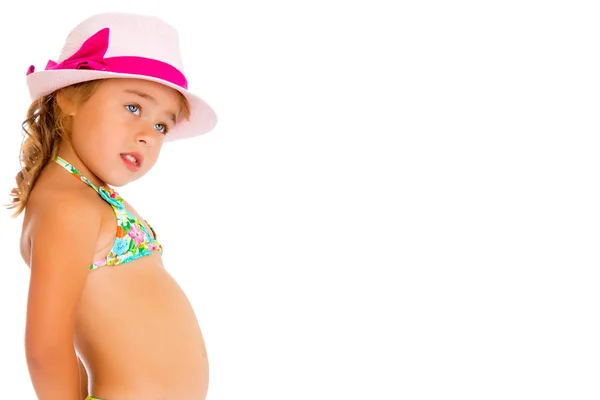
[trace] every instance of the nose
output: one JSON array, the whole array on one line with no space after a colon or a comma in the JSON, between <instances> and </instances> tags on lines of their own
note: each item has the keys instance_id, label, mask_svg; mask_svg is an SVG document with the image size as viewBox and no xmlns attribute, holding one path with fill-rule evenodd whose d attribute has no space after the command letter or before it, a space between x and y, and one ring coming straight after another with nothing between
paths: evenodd
<instances>
[{"instance_id":1,"label":"nose","mask_svg":"<svg viewBox=\"0 0 600 400\"><path fill-rule=\"evenodd\" d=\"M153 145L153 144L155 140L155 135L152 129L146 126L139 126L137 132L135 136L135 141L144 145Z\"/></svg>"}]
</instances>

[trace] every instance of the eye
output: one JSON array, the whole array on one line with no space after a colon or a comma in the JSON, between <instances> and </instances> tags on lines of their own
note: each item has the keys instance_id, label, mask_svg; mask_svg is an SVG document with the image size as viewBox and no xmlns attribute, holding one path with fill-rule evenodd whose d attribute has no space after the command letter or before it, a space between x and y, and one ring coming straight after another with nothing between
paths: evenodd
<instances>
[{"instance_id":1,"label":"eye","mask_svg":"<svg viewBox=\"0 0 600 400\"><path fill-rule=\"evenodd\" d=\"M125 107L131 112L135 114L138 112L139 112L139 106L138 106L134 104L125 105L127 106Z\"/></svg>"},{"instance_id":2,"label":"eye","mask_svg":"<svg viewBox=\"0 0 600 400\"><path fill-rule=\"evenodd\" d=\"M166 125L162 124L155 124L155 127L160 133L165 134L168 132L168 129Z\"/></svg>"}]
</instances>

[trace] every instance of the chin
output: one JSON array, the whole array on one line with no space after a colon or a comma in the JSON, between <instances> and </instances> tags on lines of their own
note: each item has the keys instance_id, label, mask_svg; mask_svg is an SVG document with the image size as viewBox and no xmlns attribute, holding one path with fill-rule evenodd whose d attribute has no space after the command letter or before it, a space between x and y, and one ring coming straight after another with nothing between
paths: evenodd
<instances>
[{"instance_id":1,"label":"chin","mask_svg":"<svg viewBox=\"0 0 600 400\"><path fill-rule=\"evenodd\" d=\"M132 182L136 181L142 177L142 175L127 179L121 178L119 179L115 179L109 182L110 185L116 187L123 187Z\"/></svg>"},{"instance_id":2,"label":"chin","mask_svg":"<svg viewBox=\"0 0 600 400\"><path fill-rule=\"evenodd\" d=\"M122 187L128 184L138 180L147 174L152 164L143 165L138 169L136 171L132 171L124 167L118 166L117 168L105 170L105 174L101 179L109 185L116 187Z\"/></svg>"},{"instance_id":3,"label":"chin","mask_svg":"<svg viewBox=\"0 0 600 400\"><path fill-rule=\"evenodd\" d=\"M118 188L126 186L129 183L133 181L122 182L120 181L115 181L115 182L108 181L107 183L112 187L116 187Z\"/></svg>"},{"instance_id":4,"label":"chin","mask_svg":"<svg viewBox=\"0 0 600 400\"><path fill-rule=\"evenodd\" d=\"M146 174L139 172L134 174L130 173L131 174L111 174L109 173L104 181L109 185L115 187L122 187L139 179Z\"/></svg>"}]
</instances>

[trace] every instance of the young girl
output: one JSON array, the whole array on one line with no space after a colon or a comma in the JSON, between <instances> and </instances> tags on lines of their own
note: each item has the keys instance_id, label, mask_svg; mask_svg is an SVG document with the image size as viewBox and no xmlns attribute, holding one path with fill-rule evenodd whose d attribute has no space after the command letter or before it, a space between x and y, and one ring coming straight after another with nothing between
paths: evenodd
<instances>
[{"instance_id":1,"label":"young girl","mask_svg":"<svg viewBox=\"0 0 600 400\"><path fill-rule=\"evenodd\" d=\"M109 13L93 16L71 30L58 61L49 61L45 70L36 72L33 66L27 71L27 84L33 101L23 126L27 136L21 150L22 169L17 175L17 187L11 192L15 216L24 211L21 254L31 270L25 336L27 363L34 388L40 400L123 399L205 399L208 385L208 361L203 337L192 307L181 289L163 266L161 259L163 249L155 230L110 186L122 186L144 176L155 164L163 142L191 137L211 131L216 123L215 112L203 100L188 91L182 66L176 30L158 18L132 14Z\"/></svg>"}]
</instances>

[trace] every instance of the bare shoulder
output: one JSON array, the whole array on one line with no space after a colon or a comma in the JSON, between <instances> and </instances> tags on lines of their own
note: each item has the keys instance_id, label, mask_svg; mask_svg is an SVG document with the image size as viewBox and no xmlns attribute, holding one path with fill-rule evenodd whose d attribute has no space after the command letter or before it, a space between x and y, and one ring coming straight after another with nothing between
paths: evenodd
<instances>
[{"instance_id":1,"label":"bare shoulder","mask_svg":"<svg viewBox=\"0 0 600 400\"><path fill-rule=\"evenodd\" d=\"M31 193L24 216L21 241L21 254L26 263L31 266L30 255L33 241L37 238L42 239L48 243L55 243L50 238L64 237L70 233L74 234L78 232L79 239L84 240L95 241L100 228L101 216L97 201L97 194L86 187L79 188L61 187L53 187L43 184L34 188ZM92 237L84 237L87 231Z\"/></svg>"}]
</instances>

